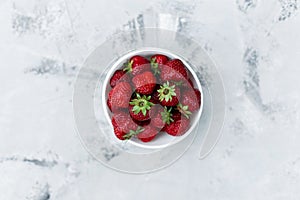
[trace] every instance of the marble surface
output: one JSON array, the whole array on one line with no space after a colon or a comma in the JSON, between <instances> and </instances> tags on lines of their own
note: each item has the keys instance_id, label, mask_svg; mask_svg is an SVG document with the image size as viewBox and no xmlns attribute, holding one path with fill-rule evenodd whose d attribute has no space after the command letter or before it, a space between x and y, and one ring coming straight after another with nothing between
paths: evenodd
<instances>
[{"instance_id":1,"label":"marble surface","mask_svg":"<svg viewBox=\"0 0 300 200\"><path fill-rule=\"evenodd\" d=\"M298 89L300 70L300 33L299 0L236 0L232 1L218 0L184 1L135 1L55 0L51 1L41 0L0 0L0 58L1 62L0 85L0 200L32 200L127 199L215 199L225 200L230 199L284 199L295 200L300 198L300 123L300 94ZM194 38L211 56L217 63L224 82L227 100L226 107L226 118L221 138L212 153L204 159L199 159L199 140L195 142L187 152L174 164L158 172L141 175L134 175L117 172L106 167L91 158L82 146L76 133L73 117L72 100L73 85L78 71L86 57L100 44L119 30L131 30L137 28L141 18L146 18L152 13L159 15L162 19L170 13L180 19L180 25L173 26L167 19L153 23L153 25L181 32Z\"/></svg>"}]
</instances>

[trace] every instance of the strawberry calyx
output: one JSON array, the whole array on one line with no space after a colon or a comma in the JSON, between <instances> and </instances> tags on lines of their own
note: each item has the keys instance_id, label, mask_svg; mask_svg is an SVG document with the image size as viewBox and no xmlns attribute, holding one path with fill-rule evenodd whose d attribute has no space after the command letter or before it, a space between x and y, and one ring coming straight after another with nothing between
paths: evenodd
<instances>
[{"instance_id":1,"label":"strawberry calyx","mask_svg":"<svg viewBox=\"0 0 300 200\"><path fill-rule=\"evenodd\" d=\"M133 110L134 114L138 114L138 113L142 112L143 115L146 116L147 112L148 109L149 111L154 104L151 101L150 103L151 96L148 96L144 95L141 97L142 96L138 93L136 93L136 98L132 100L130 100L132 101L128 104L133 105L132 112Z\"/></svg>"},{"instance_id":2,"label":"strawberry calyx","mask_svg":"<svg viewBox=\"0 0 300 200\"><path fill-rule=\"evenodd\" d=\"M159 100L161 101L165 100L166 102L171 101L173 96L176 96L175 89L175 85L170 86L169 82L168 81L162 85L158 91L159 95Z\"/></svg>"},{"instance_id":3,"label":"strawberry calyx","mask_svg":"<svg viewBox=\"0 0 300 200\"><path fill-rule=\"evenodd\" d=\"M158 67L158 63L156 62L156 58L155 57L151 59L150 64L152 69L154 73L154 75L160 74L160 71Z\"/></svg>"},{"instance_id":4,"label":"strawberry calyx","mask_svg":"<svg viewBox=\"0 0 300 200\"><path fill-rule=\"evenodd\" d=\"M174 121L172 117L171 110L172 112L172 106L168 111L168 109L165 105L164 110L165 111L161 112L161 114L163 122L169 125L170 123Z\"/></svg>"},{"instance_id":5,"label":"strawberry calyx","mask_svg":"<svg viewBox=\"0 0 300 200\"><path fill-rule=\"evenodd\" d=\"M125 68L122 70L128 72L132 72L132 68L133 60L130 60L132 61L127 61L129 62L125 63Z\"/></svg>"},{"instance_id":6,"label":"strawberry calyx","mask_svg":"<svg viewBox=\"0 0 300 200\"><path fill-rule=\"evenodd\" d=\"M177 106L177 110L181 113L188 119L189 119L189 116L193 113L191 112L190 112L187 105L182 105L180 102Z\"/></svg>"},{"instance_id":7,"label":"strawberry calyx","mask_svg":"<svg viewBox=\"0 0 300 200\"><path fill-rule=\"evenodd\" d=\"M143 130L145 129L140 126L138 126L136 130L131 130L126 134L122 137L126 140L128 140L137 135L143 131L145 131Z\"/></svg>"}]
</instances>

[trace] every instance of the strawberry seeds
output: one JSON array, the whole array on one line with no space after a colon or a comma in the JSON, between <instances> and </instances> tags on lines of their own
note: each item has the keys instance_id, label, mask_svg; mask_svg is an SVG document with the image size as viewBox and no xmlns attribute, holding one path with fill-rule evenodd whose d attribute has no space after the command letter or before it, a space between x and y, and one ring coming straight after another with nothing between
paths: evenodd
<instances>
[{"instance_id":1,"label":"strawberry seeds","mask_svg":"<svg viewBox=\"0 0 300 200\"><path fill-rule=\"evenodd\" d=\"M110 79L110 89L107 101L107 105L112 113L112 123L116 137L121 140L127 140L133 137L137 138L143 142L149 142L156 138L157 134L168 134L172 136L179 136L183 135L188 131L190 124L190 119L191 115L200 109L201 103L201 94L199 90L193 86L188 69L184 65L180 59L170 59L166 56L161 54L151 55L150 60L140 55L136 55L131 58L124 64L122 69L116 70Z\"/></svg>"}]
</instances>

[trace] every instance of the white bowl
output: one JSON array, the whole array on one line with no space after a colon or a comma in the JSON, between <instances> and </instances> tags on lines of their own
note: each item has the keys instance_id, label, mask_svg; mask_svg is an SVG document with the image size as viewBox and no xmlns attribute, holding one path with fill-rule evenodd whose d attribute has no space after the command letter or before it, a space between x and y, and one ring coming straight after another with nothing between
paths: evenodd
<instances>
[{"instance_id":1,"label":"white bowl","mask_svg":"<svg viewBox=\"0 0 300 200\"><path fill-rule=\"evenodd\" d=\"M172 136L166 133L158 134L151 142L145 143L141 141L136 138L132 138L126 142L128 142L138 147L150 149L157 149L164 148L177 143L181 141L185 138L194 130L198 123L203 109L203 93L202 88L200 82L192 68L183 58L167 50L156 48L148 47L150 48L143 48L129 52L121 57L112 65L107 74L105 78L104 82L102 86L102 104L105 116L109 123L112 127L111 120L112 115L106 103L110 87L109 81L113 74L116 70L122 68L123 64L131 58L132 56L137 55L148 57L155 54L162 54L167 56L171 59L177 58L181 60L189 71L192 76L191 79L194 85L194 87L198 88L201 93L201 104L200 109L193 114L190 119L190 124L189 128L185 134L181 136ZM114 143L115 142L119 142L121 143L125 141L120 140L115 137L110 137L115 139ZM113 132L110 134L114 134Z\"/></svg>"}]
</instances>

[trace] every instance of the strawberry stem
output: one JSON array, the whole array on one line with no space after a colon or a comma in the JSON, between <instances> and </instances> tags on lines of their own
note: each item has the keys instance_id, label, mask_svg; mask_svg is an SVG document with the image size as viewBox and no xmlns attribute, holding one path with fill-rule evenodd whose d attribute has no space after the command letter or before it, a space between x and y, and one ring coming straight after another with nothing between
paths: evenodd
<instances>
[{"instance_id":1,"label":"strawberry stem","mask_svg":"<svg viewBox=\"0 0 300 200\"><path fill-rule=\"evenodd\" d=\"M189 119L189 117L192 113L192 112L188 110L188 106L187 105L183 106L180 102L177 106L177 110L181 113L188 119Z\"/></svg>"},{"instance_id":2,"label":"strawberry stem","mask_svg":"<svg viewBox=\"0 0 300 200\"><path fill-rule=\"evenodd\" d=\"M169 125L170 123L174 121L172 117L172 112L171 114L172 108L172 106L168 111L168 109L165 105L164 110L165 111L161 112L161 114L163 122Z\"/></svg>"},{"instance_id":3,"label":"strawberry stem","mask_svg":"<svg viewBox=\"0 0 300 200\"><path fill-rule=\"evenodd\" d=\"M150 62L152 70L154 71L154 75L160 74L160 71L158 67L158 63L156 62L156 58L152 58Z\"/></svg>"},{"instance_id":4,"label":"strawberry stem","mask_svg":"<svg viewBox=\"0 0 300 200\"><path fill-rule=\"evenodd\" d=\"M132 112L133 110L134 114L138 114L138 113L142 112L143 115L146 116L147 112L148 109L149 111L154 104L151 101L150 103L151 96L148 96L144 95L141 97L139 93L136 93L136 98L132 100L130 100L132 101L128 104L133 105Z\"/></svg>"},{"instance_id":5,"label":"strawberry stem","mask_svg":"<svg viewBox=\"0 0 300 200\"><path fill-rule=\"evenodd\" d=\"M129 62L125 63L125 68L122 70L128 72L132 72L132 67L133 61L127 61Z\"/></svg>"},{"instance_id":6,"label":"strawberry stem","mask_svg":"<svg viewBox=\"0 0 300 200\"><path fill-rule=\"evenodd\" d=\"M176 96L175 89L175 85L170 86L168 81L162 85L158 91L159 95L159 100L161 101L165 100L166 102L171 101L173 96Z\"/></svg>"},{"instance_id":7,"label":"strawberry stem","mask_svg":"<svg viewBox=\"0 0 300 200\"><path fill-rule=\"evenodd\" d=\"M126 140L129 140L130 139L134 136L138 135L140 132L144 131L144 129L142 127L138 126L139 127L135 130L130 130L129 133L126 134L122 137Z\"/></svg>"}]
</instances>

